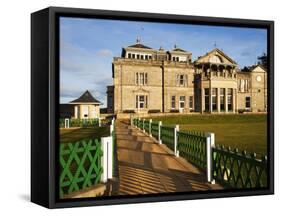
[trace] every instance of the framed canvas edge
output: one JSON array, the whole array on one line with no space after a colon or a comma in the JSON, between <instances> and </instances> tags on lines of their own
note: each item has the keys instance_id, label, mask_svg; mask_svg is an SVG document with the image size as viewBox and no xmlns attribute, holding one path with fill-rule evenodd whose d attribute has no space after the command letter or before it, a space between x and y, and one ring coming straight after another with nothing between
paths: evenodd
<instances>
[{"instance_id":1,"label":"framed canvas edge","mask_svg":"<svg viewBox=\"0 0 281 216\"><path fill-rule=\"evenodd\" d=\"M48 82L50 87L49 92L49 121L50 125L49 132L49 188L49 204L45 207L52 208L77 207L90 206L120 204L142 203L153 202L188 200L198 199L221 198L260 195L267 195L274 194L274 21L264 20L257 20L230 18L209 17L165 14L146 13L134 12L120 11L100 10L75 8L49 7L49 36L49 78ZM262 27L268 29L268 50L269 68L270 74L268 82L269 86L269 93L268 102L270 111L268 115L268 135L269 135L268 139L270 148L269 155L269 189L264 189L229 191L213 191L199 192L188 194L173 194L154 196L143 197L139 196L127 198L120 198L116 199L109 197L102 200L76 200L64 202L56 199L56 177L55 169L56 171L55 138L56 120L57 116L56 107L56 101L59 96L55 88L59 87L56 77L56 73L58 70L58 63L56 57L57 42L56 37L56 16L60 14L68 14L72 16L95 16L106 17L112 19L124 18L127 19L145 19L154 21L159 20L169 20L173 22L182 21L195 21L196 23L217 25L250 26L248 25Z\"/></svg>"}]
</instances>

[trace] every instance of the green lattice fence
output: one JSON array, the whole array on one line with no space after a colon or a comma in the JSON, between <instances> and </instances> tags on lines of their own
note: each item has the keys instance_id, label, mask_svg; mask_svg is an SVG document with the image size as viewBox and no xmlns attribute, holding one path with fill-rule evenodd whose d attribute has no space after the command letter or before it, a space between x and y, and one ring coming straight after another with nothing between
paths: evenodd
<instances>
[{"instance_id":1,"label":"green lattice fence","mask_svg":"<svg viewBox=\"0 0 281 216\"><path fill-rule=\"evenodd\" d=\"M206 169L206 143L207 139L204 134L205 133L199 132L195 132L191 131L185 132L179 132L181 131L177 132L177 140L178 138L177 148L179 152L179 155L183 157L197 166L202 169Z\"/></svg>"},{"instance_id":2,"label":"green lattice fence","mask_svg":"<svg viewBox=\"0 0 281 216\"><path fill-rule=\"evenodd\" d=\"M138 127L141 129L143 129L143 121L144 123L143 119L140 119L139 122Z\"/></svg>"},{"instance_id":3,"label":"green lattice fence","mask_svg":"<svg viewBox=\"0 0 281 216\"><path fill-rule=\"evenodd\" d=\"M74 143L60 144L60 177L59 181L60 195L61 199L65 195L91 186L96 184L100 182L102 172L101 161L102 154L101 143L100 139L93 139L80 141Z\"/></svg>"},{"instance_id":4,"label":"green lattice fence","mask_svg":"<svg viewBox=\"0 0 281 216\"><path fill-rule=\"evenodd\" d=\"M161 126L161 137L162 143L167 145L170 149L174 151L174 127L170 126Z\"/></svg>"},{"instance_id":5,"label":"green lattice fence","mask_svg":"<svg viewBox=\"0 0 281 216\"><path fill-rule=\"evenodd\" d=\"M144 129L146 133L149 133L149 124L150 124L149 120L144 120Z\"/></svg>"},{"instance_id":6,"label":"green lattice fence","mask_svg":"<svg viewBox=\"0 0 281 216\"><path fill-rule=\"evenodd\" d=\"M59 126L60 128L64 128L65 126L65 119L59 119Z\"/></svg>"},{"instance_id":7,"label":"green lattice fence","mask_svg":"<svg viewBox=\"0 0 281 216\"><path fill-rule=\"evenodd\" d=\"M151 125L151 133L154 138L158 139L159 133L159 122L152 122Z\"/></svg>"},{"instance_id":8,"label":"green lattice fence","mask_svg":"<svg viewBox=\"0 0 281 216\"><path fill-rule=\"evenodd\" d=\"M133 125L136 126L137 126L137 119L135 117L133 120Z\"/></svg>"},{"instance_id":9,"label":"green lattice fence","mask_svg":"<svg viewBox=\"0 0 281 216\"><path fill-rule=\"evenodd\" d=\"M99 125L99 119L69 119L69 127L98 127ZM60 119L59 122L60 128L64 128L65 126L65 119Z\"/></svg>"},{"instance_id":10,"label":"green lattice fence","mask_svg":"<svg viewBox=\"0 0 281 216\"><path fill-rule=\"evenodd\" d=\"M258 188L267 186L267 159L265 155L261 160L257 159L255 154L247 155L245 151L240 154L236 148L233 152L230 148L226 149L223 147L215 147L212 154L213 164L213 177L216 181L220 183L226 187L235 188Z\"/></svg>"},{"instance_id":11,"label":"green lattice fence","mask_svg":"<svg viewBox=\"0 0 281 216\"><path fill-rule=\"evenodd\" d=\"M136 126L139 127L140 125L140 120L138 119L136 119Z\"/></svg>"}]
</instances>

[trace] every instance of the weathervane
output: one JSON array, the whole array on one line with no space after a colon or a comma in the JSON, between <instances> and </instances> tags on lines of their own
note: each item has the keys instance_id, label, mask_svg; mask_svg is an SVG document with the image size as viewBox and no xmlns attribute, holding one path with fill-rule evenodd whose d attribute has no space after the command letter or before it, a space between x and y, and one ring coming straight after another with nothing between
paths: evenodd
<instances>
[{"instance_id":1,"label":"weathervane","mask_svg":"<svg viewBox=\"0 0 281 216\"><path fill-rule=\"evenodd\" d=\"M141 40L140 36L137 36L136 42L138 45L141 41Z\"/></svg>"},{"instance_id":2,"label":"weathervane","mask_svg":"<svg viewBox=\"0 0 281 216\"><path fill-rule=\"evenodd\" d=\"M215 40L214 45L214 47L217 48L217 44Z\"/></svg>"}]
</instances>

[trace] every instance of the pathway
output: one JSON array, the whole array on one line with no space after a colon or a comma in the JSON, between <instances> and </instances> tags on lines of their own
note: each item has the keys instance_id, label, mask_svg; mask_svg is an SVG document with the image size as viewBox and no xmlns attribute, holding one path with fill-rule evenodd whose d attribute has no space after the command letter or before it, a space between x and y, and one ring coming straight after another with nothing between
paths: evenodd
<instances>
[{"instance_id":1,"label":"pathway","mask_svg":"<svg viewBox=\"0 0 281 216\"><path fill-rule=\"evenodd\" d=\"M119 176L119 186L112 193L112 195L125 195L158 193L191 191L217 189L222 188L216 184L212 185L206 182L206 176L197 168L182 158L173 156L173 152L164 145L160 145L152 138L140 131L140 130L129 125L127 121L118 120L116 125L117 145L118 168Z\"/></svg>"}]
</instances>

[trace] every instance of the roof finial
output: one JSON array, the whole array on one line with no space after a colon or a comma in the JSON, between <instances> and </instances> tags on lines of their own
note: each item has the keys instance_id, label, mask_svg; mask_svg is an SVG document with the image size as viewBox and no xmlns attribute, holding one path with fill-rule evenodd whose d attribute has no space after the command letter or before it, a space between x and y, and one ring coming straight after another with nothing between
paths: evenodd
<instances>
[{"instance_id":1,"label":"roof finial","mask_svg":"<svg viewBox=\"0 0 281 216\"><path fill-rule=\"evenodd\" d=\"M140 36L137 36L136 43L139 44L140 44L141 40Z\"/></svg>"},{"instance_id":2,"label":"roof finial","mask_svg":"<svg viewBox=\"0 0 281 216\"><path fill-rule=\"evenodd\" d=\"M214 47L217 48L217 44L215 40L214 45Z\"/></svg>"},{"instance_id":3,"label":"roof finial","mask_svg":"<svg viewBox=\"0 0 281 216\"><path fill-rule=\"evenodd\" d=\"M175 44L174 46L175 50L177 48L177 44Z\"/></svg>"}]
</instances>

